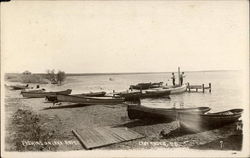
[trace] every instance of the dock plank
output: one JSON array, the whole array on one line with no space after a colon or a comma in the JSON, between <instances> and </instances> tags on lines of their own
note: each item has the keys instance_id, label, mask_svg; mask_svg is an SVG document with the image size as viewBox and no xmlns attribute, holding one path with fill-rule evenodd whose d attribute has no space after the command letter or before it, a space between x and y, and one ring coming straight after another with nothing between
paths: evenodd
<instances>
[{"instance_id":1,"label":"dock plank","mask_svg":"<svg viewBox=\"0 0 250 158\"><path fill-rule=\"evenodd\" d=\"M84 148L88 149L92 149L109 145L122 142L136 139L141 138L145 137L144 136L140 134L125 127L111 127L107 126L105 127L101 127L79 130L74 130L78 133L76 133L77 137L80 137L79 142L80 140L82 145L83 143Z\"/></svg>"}]
</instances>

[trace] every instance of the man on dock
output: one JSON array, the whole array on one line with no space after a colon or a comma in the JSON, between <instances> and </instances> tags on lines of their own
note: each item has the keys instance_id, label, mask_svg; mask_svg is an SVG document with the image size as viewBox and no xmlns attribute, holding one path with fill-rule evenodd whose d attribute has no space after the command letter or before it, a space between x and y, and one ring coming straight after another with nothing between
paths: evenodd
<instances>
[{"instance_id":1,"label":"man on dock","mask_svg":"<svg viewBox=\"0 0 250 158\"><path fill-rule=\"evenodd\" d=\"M175 86L175 77L174 73L172 73L172 77L171 77L173 85Z\"/></svg>"},{"instance_id":2,"label":"man on dock","mask_svg":"<svg viewBox=\"0 0 250 158\"><path fill-rule=\"evenodd\" d=\"M185 76L184 77L184 73L183 71L180 75L180 84L183 85L183 79Z\"/></svg>"}]
</instances>

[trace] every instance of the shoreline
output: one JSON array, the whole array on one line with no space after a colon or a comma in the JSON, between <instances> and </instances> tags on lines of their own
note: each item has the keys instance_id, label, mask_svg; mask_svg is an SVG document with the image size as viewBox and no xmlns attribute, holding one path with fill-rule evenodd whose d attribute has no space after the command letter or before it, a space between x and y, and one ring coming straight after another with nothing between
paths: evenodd
<instances>
[{"instance_id":1,"label":"shoreline","mask_svg":"<svg viewBox=\"0 0 250 158\"><path fill-rule=\"evenodd\" d=\"M60 151L85 150L80 144L76 137L71 133L72 129L83 130L83 128L109 126L117 126L126 127L145 136L145 138L120 143L98 148L100 150L126 150L141 149L176 148L186 148L204 150L209 149L214 146L213 150L221 150L218 145L221 140L225 141L223 150L234 150L239 151L240 149L234 146L242 146L242 140L240 134L235 131L235 124L233 124L217 129L195 134L178 132L177 127L177 122L175 121L169 123L145 122L138 120L129 120L125 105L111 105L113 106L101 105L83 106L78 104L67 106L66 102L63 105L47 108L53 105L50 103L46 103L43 98L25 99L21 97L18 91L14 91L6 90L7 94L5 106L6 120L6 145L6 151ZM43 145L31 145L31 147L26 147L22 143L22 141L41 141ZM159 134L162 129L169 133L167 137L161 138ZM73 141L72 145L64 142ZM57 141L58 142L53 144L53 141ZM44 146L45 141L48 143ZM234 143L230 143L233 139ZM209 144L211 141L213 145Z\"/></svg>"}]
</instances>

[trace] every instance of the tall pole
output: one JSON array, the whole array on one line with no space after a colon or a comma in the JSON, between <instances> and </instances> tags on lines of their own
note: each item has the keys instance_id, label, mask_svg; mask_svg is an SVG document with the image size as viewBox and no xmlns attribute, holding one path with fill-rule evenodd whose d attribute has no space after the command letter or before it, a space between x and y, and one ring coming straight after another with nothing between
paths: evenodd
<instances>
[{"instance_id":1,"label":"tall pole","mask_svg":"<svg viewBox=\"0 0 250 158\"><path fill-rule=\"evenodd\" d=\"M180 67L178 67L178 77L179 81L178 79L179 83L179 87L181 85L180 80Z\"/></svg>"}]
</instances>

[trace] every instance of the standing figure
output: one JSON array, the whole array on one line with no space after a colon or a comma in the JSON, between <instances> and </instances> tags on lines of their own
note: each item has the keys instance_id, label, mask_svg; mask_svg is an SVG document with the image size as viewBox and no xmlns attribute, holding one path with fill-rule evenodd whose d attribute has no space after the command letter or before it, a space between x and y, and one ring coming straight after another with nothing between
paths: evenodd
<instances>
[{"instance_id":1,"label":"standing figure","mask_svg":"<svg viewBox=\"0 0 250 158\"><path fill-rule=\"evenodd\" d=\"M171 77L173 85L175 86L175 77L174 73L172 73L172 77Z\"/></svg>"},{"instance_id":2,"label":"standing figure","mask_svg":"<svg viewBox=\"0 0 250 158\"><path fill-rule=\"evenodd\" d=\"M183 85L183 79L185 76L184 77L184 72L182 72L182 74L180 76L180 84Z\"/></svg>"}]
</instances>

